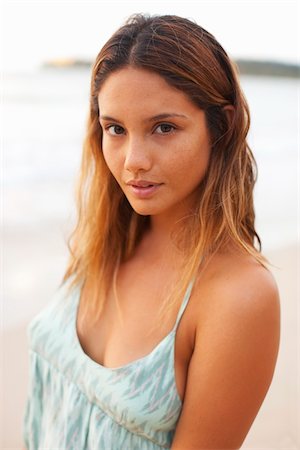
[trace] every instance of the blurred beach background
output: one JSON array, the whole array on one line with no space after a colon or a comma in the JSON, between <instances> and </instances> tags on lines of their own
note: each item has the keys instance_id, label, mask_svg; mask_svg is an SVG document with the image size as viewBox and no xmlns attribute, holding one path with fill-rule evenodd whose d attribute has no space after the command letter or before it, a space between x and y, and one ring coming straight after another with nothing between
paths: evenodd
<instances>
[{"instance_id":1,"label":"blurred beach background","mask_svg":"<svg viewBox=\"0 0 300 450\"><path fill-rule=\"evenodd\" d=\"M258 179L255 190L256 224L263 246L263 252L273 265L271 269L278 283L281 296L281 345L272 384L242 448L249 450L300 450L300 365L299 344L300 340L299 293L299 72L295 75L295 68L299 63L299 19L296 1L234 2L157 2L80 2L76 1L52 2L4 1L2 7L2 26L3 48L1 78L2 99L1 116L1 154L2 170L1 221L2 225L1 282L1 449L19 449L22 445L22 425L28 381L28 350L26 328L31 318L50 301L62 278L68 257L67 239L75 221L74 189L79 167L89 99L90 67L88 61L92 61L107 38L132 13L139 12L176 14L191 18L213 33L233 58L281 62L294 69L289 75L277 76L269 71L263 75L251 74L240 67L242 87L249 102L252 120L249 141L258 164ZM83 66L73 61L86 61Z\"/></svg>"}]
</instances>

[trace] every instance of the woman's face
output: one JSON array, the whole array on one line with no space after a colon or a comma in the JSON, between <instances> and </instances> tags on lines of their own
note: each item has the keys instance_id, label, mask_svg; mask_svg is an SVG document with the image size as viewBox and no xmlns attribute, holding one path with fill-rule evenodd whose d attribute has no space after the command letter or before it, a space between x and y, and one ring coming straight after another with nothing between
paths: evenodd
<instances>
[{"instance_id":1,"label":"woman's face","mask_svg":"<svg viewBox=\"0 0 300 450\"><path fill-rule=\"evenodd\" d=\"M202 180L208 165L210 150L209 134L206 124L204 112L195 106L184 93L171 86L158 74L144 70L127 67L110 75L103 85L98 96L99 110L99 119L103 132L102 148L104 157L108 167L120 186L134 210L141 215L173 214L177 211L183 215L193 209L197 201L197 188Z\"/></svg>"}]
</instances>

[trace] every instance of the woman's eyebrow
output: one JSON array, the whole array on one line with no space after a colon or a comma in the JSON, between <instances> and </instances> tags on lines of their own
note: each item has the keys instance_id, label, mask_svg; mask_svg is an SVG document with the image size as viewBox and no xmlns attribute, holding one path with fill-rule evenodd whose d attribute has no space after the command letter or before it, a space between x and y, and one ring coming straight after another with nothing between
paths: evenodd
<instances>
[{"instance_id":1,"label":"woman's eyebrow","mask_svg":"<svg viewBox=\"0 0 300 450\"><path fill-rule=\"evenodd\" d=\"M121 122L121 121L117 119L110 116L104 115L100 115L99 118L99 120L104 120L116 122Z\"/></svg>"},{"instance_id":2,"label":"woman's eyebrow","mask_svg":"<svg viewBox=\"0 0 300 450\"><path fill-rule=\"evenodd\" d=\"M154 116L150 118L145 120L146 121L152 121L161 120L174 117L179 117L183 118L188 119L188 117L182 114L174 113L169 113L165 112L167 113L162 113Z\"/></svg>"},{"instance_id":3,"label":"woman's eyebrow","mask_svg":"<svg viewBox=\"0 0 300 450\"><path fill-rule=\"evenodd\" d=\"M188 119L188 117L182 114L174 113L169 112L171 113L165 112L167 113L162 113L149 118L144 120L145 122L149 122L159 120L161 120L174 117L178 117ZM104 115L100 115L99 119L102 120L112 121L119 122L123 122L119 120L110 116Z\"/></svg>"}]
</instances>

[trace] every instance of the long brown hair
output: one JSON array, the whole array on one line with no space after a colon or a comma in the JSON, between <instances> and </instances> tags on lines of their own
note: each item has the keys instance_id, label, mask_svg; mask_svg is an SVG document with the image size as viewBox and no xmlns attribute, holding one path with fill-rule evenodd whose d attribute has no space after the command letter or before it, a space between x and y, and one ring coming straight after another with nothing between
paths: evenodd
<instances>
[{"instance_id":1,"label":"long brown hair","mask_svg":"<svg viewBox=\"0 0 300 450\"><path fill-rule=\"evenodd\" d=\"M207 172L199 187L199 200L197 210L182 229L180 237L186 257L184 272L178 284L162 306L161 312L165 313L180 300L189 282L197 273L200 261L211 256L229 241L250 254L264 266L268 261L261 255L261 243L254 225L253 189L256 178L256 163L246 140L250 123L249 110L239 84L236 68L214 36L195 23L187 19L171 15L159 16L147 16L138 14L133 16L111 37L98 54L92 70L90 104L78 189L78 222L69 242L70 260L63 281L72 278L72 286L88 285L89 297L84 306L90 319L99 317L119 264L132 256L141 237L149 224L149 217L138 215L132 208L106 165L102 153L102 131L99 121L98 94L104 82L112 73L129 66L155 72L165 79L170 85L184 92L192 102L204 111L211 139L211 153ZM231 105L234 112L230 119L224 108Z\"/></svg>"}]
</instances>

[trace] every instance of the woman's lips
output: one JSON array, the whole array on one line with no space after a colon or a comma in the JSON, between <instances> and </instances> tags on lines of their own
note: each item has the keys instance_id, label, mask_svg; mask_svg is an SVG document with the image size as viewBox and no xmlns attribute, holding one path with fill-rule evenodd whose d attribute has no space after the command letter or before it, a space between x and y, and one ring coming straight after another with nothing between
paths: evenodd
<instances>
[{"instance_id":1,"label":"woman's lips","mask_svg":"<svg viewBox=\"0 0 300 450\"><path fill-rule=\"evenodd\" d=\"M136 184L130 183L129 185L130 191L136 196L140 198L146 198L150 197L160 188L162 184L156 184L158 183L153 184L144 182L141 182Z\"/></svg>"}]
</instances>

